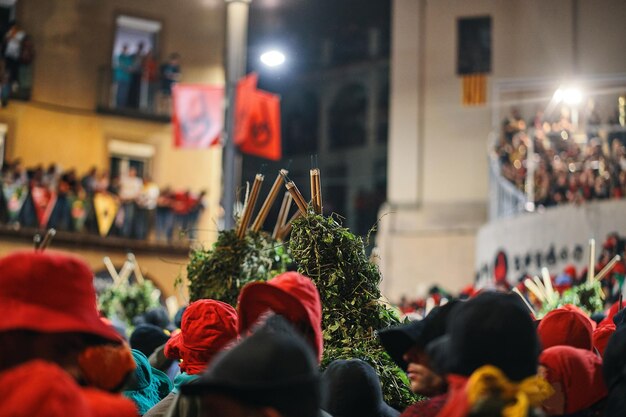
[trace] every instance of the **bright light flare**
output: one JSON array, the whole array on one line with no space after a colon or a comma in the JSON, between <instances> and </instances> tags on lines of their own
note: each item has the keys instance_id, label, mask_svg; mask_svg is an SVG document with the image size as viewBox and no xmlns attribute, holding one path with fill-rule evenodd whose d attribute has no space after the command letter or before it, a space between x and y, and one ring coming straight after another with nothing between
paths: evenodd
<instances>
[{"instance_id":1,"label":"bright light flare","mask_svg":"<svg viewBox=\"0 0 626 417\"><path fill-rule=\"evenodd\" d=\"M262 54L260 57L261 62L267 66L272 67L276 67L281 65L285 62L286 58L284 54L279 51L275 50L271 50Z\"/></svg>"},{"instance_id":2,"label":"bright light flare","mask_svg":"<svg viewBox=\"0 0 626 417\"><path fill-rule=\"evenodd\" d=\"M581 89L576 87L568 87L566 88L560 88L556 90L553 96L553 100L558 103L559 102L565 102L566 104L573 105L579 104L582 102L583 96Z\"/></svg>"}]
</instances>

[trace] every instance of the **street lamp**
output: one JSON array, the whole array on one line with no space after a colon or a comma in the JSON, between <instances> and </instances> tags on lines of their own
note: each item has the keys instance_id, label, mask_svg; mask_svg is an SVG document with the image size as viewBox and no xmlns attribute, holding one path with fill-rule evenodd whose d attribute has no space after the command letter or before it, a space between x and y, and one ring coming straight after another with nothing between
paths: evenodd
<instances>
[{"instance_id":1,"label":"street lamp","mask_svg":"<svg viewBox=\"0 0 626 417\"><path fill-rule=\"evenodd\" d=\"M237 186L240 182L237 173L241 174L241 169L236 169L237 165L241 166L241 156L238 152L234 143L235 121L236 89L238 81L245 75L246 65L246 54L247 32L249 9L251 0L226 0L226 52L226 98L224 142L223 169L223 187L224 229L228 230L234 228L234 206Z\"/></svg>"},{"instance_id":2,"label":"street lamp","mask_svg":"<svg viewBox=\"0 0 626 417\"><path fill-rule=\"evenodd\" d=\"M281 52L277 50L271 50L264 53L260 56L260 61L265 65L269 67L276 67L281 65L286 61L285 55Z\"/></svg>"}]
</instances>

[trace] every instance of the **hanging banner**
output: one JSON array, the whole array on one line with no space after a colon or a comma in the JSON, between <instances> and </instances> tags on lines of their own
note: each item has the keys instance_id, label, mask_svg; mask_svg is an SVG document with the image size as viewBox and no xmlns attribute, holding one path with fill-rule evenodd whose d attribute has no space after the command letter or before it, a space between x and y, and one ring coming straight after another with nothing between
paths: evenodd
<instances>
[{"instance_id":1,"label":"hanging banner","mask_svg":"<svg viewBox=\"0 0 626 417\"><path fill-rule=\"evenodd\" d=\"M252 73L239 81L236 91L235 130L234 136L236 144L240 144L245 140L248 129L249 117L253 105L254 95L257 90L258 76L256 73Z\"/></svg>"},{"instance_id":2,"label":"hanging banner","mask_svg":"<svg viewBox=\"0 0 626 417\"><path fill-rule=\"evenodd\" d=\"M245 123L246 129L237 143L241 152L252 155L272 160L280 160L282 155L281 144L280 101L279 96L262 91L257 90L249 96L249 109Z\"/></svg>"},{"instance_id":3,"label":"hanging banner","mask_svg":"<svg viewBox=\"0 0 626 417\"><path fill-rule=\"evenodd\" d=\"M223 113L224 93L223 87L217 87L193 84L175 84L173 88L173 108L172 119L174 127L174 146L180 148L206 148L218 144L223 128L224 111Z\"/></svg>"},{"instance_id":4,"label":"hanging banner","mask_svg":"<svg viewBox=\"0 0 626 417\"><path fill-rule=\"evenodd\" d=\"M2 189L3 194L7 209L9 217L9 222L14 222L18 221L19 215L26 199L28 194L28 189L25 185L9 184L3 184Z\"/></svg>"},{"instance_id":5,"label":"hanging banner","mask_svg":"<svg viewBox=\"0 0 626 417\"><path fill-rule=\"evenodd\" d=\"M93 204L98 226L99 234L103 237L107 236L112 226L118 212L120 205L118 200L111 194L107 192L99 192L94 195Z\"/></svg>"},{"instance_id":6,"label":"hanging banner","mask_svg":"<svg viewBox=\"0 0 626 417\"><path fill-rule=\"evenodd\" d=\"M84 195L80 195L78 196L74 196L69 198L70 206L70 215L72 220L73 230L79 232L84 231L85 222L87 217L87 213L88 203Z\"/></svg>"},{"instance_id":7,"label":"hanging banner","mask_svg":"<svg viewBox=\"0 0 626 417\"><path fill-rule=\"evenodd\" d=\"M46 187L38 186L33 186L31 189L31 194L38 222L40 228L46 228L51 214L57 201L57 194Z\"/></svg>"}]
</instances>

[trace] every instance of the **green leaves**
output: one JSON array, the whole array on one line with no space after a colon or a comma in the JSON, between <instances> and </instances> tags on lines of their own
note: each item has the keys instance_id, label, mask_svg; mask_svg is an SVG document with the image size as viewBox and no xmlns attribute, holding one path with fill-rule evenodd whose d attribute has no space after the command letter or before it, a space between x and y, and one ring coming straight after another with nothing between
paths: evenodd
<instances>
[{"instance_id":1,"label":"green leaves","mask_svg":"<svg viewBox=\"0 0 626 417\"><path fill-rule=\"evenodd\" d=\"M249 282L258 281L265 281L274 276L285 271L291 258L284 246L263 232L248 232L244 239L239 239L234 230L219 232L217 241L210 250L196 250L191 253L187 271L191 301L208 298L225 302L235 306L241 288Z\"/></svg>"},{"instance_id":2,"label":"green leaves","mask_svg":"<svg viewBox=\"0 0 626 417\"><path fill-rule=\"evenodd\" d=\"M98 297L99 309L108 317L116 317L124 321L131 328L133 327L132 320L134 317L160 305L157 297L155 297L155 290L158 291L151 281L146 280L141 283L128 284L117 286L110 286Z\"/></svg>"},{"instance_id":3,"label":"green leaves","mask_svg":"<svg viewBox=\"0 0 626 417\"><path fill-rule=\"evenodd\" d=\"M371 263L366 255L362 239L343 227L332 217L327 218L320 215L310 213L294 222L290 240L290 251L301 272L313 279L320 293L323 310L322 322L325 346L322 367L336 359L360 358L371 364L377 371L381 380L385 401L400 410L416 401L416 397L411 393L406 376L394 363L381 346L373 331L400 323L397 316L378 301L380 297L379 285L382 278L377 266Z\"/></svg>"}]
</instances>

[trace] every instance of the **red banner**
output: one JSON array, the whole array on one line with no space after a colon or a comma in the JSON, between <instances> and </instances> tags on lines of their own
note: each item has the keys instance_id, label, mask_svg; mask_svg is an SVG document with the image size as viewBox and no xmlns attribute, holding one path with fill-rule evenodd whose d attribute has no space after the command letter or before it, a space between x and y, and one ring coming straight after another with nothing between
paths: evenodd
<instances>
[{"instance_id":1,"label":"red banner","mask_svg":"<svg viewBox=\"0 0 626 417\"><path fill-rule=\"evenodd\" d=\"M45 187L35 186L31 188L31 195L39 225L39 227L44 228L46 227L53 209L56 204L57 198L56 192L52 191Z\"/></svg>"},{"instance_id":2,"label":"red banner","mask_svg":"<svg viewBox=\"0 0 626 417\"><path fill-rule=\"evenodd\" d=\"M242 140L238 143L241 152L272 160L280 160L282 155L281 148L280 98L276 95L258 90L257 89L249 98L249 110Z\"/></svg>"},{"instance_id":3,"label":"red banner","mask_svg":"<svg viewBox=\"0 0 626 417\"><path fill-rule=\"evenodd\" d=\"M173 88L173 104L172 119L174 126L174 146L182 148L207 148L219 143L223 126L224 112L223 108L224 98L224 87L218 87L190 84L175 84Z\"/></svg>"},{"instance_id":4,"label":"red banner","mask_svg":"<svg viewBox=\"0 0 626 417\"><path fill-rule=\"evenodd\" d=\"M257 87L258 77L257 73L252 73L239 81L236 92L235 131L234 137L236 145L245 141L248 129L249 115L253 105L252 100Z\"/></svg>"}]
</instances>

